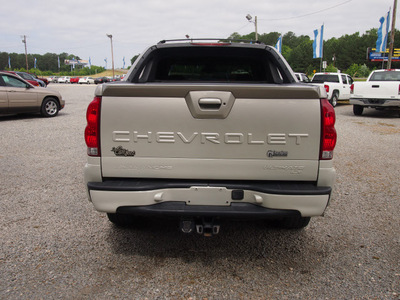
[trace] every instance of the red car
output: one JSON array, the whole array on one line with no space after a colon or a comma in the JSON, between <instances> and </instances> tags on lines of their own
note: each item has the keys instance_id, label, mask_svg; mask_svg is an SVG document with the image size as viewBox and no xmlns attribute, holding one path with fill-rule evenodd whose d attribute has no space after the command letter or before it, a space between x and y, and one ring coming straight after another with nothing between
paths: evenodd
<instances>
[{"instance_id":1,"label":"red car","mask_svg":"<svg viewBox=\"0 0 400 300\"><path fill-rule=\"evenodd\" d=\"M72 77L71 79L70 77L70 82L71 84L76 83L80 82L79 81L79 77Z\"/></svg>"}]
</instances>

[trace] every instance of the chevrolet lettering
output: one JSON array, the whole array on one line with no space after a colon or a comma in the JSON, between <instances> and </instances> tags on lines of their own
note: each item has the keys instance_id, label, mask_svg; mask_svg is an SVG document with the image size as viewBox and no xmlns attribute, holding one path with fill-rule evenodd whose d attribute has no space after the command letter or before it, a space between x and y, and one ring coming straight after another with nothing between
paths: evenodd
<instances>
[{"instance_id":1,"label":"chevrolet lettering","mask_svg":"<svg viewBox=\"0 0 400 300\"><path fill-rule=\"evenodd\" d=\"M301 229L308 225L312 217L322 216L329 204L336 174L333 164L333 153L336 143L335 114L324 87L299 83L289 65L274 47L257 42L191 39L180 41L162 41L144 51L134 63L122 81L97 85L93 101L88 105L85 138L88 154L84 172L88 198L98 212L105 213L114 226L140 226L144 219L162 221L164 217L175 220L181 231L209 236L219 233L221 220L254 219L273 220L276 225L288 229Z\"/></svg>"},{"instance_id":2,"label":"chevrolet lettering","mask_svg":"<svg viewBox=\"0 0 400 300\"><path fill-rule=\"evenodd\" d=\"M140 133L137 131L129 132L131 131L113 131L112 135L114 142L132 142L136 143L143 141L150 143L154 142L159 143L172 143L181 142L187 144L195 142L203 144L209 142L215 144L225 143L226 144L241 144L246 143L250 145L279 144L285 144L291 140L295 144L300 146L302 139L306 138L310 135L302 133L291 133L287 134L283 133L274 133L266 134L265 136L255 137L253 133L225 133L223 134L215 133L195 132L187 134L180 132L152 132Z\"/></svg>"}]
</instances>

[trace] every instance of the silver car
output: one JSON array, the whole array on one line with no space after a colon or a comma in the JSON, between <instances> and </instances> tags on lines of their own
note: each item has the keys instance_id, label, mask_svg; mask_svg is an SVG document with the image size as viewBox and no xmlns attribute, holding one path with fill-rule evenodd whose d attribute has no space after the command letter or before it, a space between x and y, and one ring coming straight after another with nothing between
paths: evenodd
<instances>
[{"instance_id":1,"label":"silver car","mask_svg":"<svg viewBox=\"0 0 400 300\"><path fill-rule=\"evenodd\" d=\"M32 113L39 113L45 117L53 117L57 115L60 110L64 108L65 102L59 92L41 87L35 87L23 79L7 72L0 72L0 114Z\"/></svg>"}]
</instances>

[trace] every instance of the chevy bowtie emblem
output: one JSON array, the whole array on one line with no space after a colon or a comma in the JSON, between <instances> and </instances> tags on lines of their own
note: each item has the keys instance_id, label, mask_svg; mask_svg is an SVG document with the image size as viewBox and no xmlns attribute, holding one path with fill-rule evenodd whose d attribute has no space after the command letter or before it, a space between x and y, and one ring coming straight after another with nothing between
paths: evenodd
<instances>
[{"instance_id":1,"label":"chevy bowtie emblem","mask_svg":"<svg viewBox=\"0 0 400 300\"><path fill-rule=\"evenodd\" d=\"M119 147L113 147L111 151L117 156L135 156L135 151L130 151L126 149L125 149L121 146L117 146Z\"/></svg>"}]
</instances>

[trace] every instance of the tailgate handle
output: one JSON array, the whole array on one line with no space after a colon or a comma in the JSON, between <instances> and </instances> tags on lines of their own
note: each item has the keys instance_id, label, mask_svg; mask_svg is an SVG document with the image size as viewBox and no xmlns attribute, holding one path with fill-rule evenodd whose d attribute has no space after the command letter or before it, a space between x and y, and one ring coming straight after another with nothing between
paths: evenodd
<instances>
[{"instance_id":1,"label":"tailgate handle","mask_svg":"<svg viewBox=\"0 0 400 300\"><path fill-rule=\"evenodd\" d=\"M379 88L381 86L377 85L372 85L372 88Z\"/></svg>"},{"instance_id":2,"label":"tailgate handle","mask_svg":"<svg viewBox=\"0 0 400 300\"><path fill-rule=\"evenodd\" d=\"M221 107L222 103L222 100L218 98L202 98L198 101L200 109L213 110L217 110Z\"/></svg>"}]
</instances>

